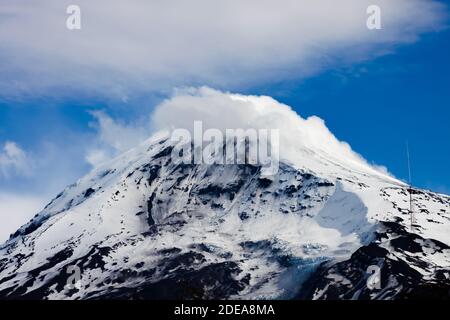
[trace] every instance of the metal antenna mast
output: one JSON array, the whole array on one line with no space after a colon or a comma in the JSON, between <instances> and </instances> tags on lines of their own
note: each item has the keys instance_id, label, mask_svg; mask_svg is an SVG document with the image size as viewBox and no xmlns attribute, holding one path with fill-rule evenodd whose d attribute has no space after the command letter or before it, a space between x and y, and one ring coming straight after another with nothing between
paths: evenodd
<instances>
[{"instance_id":1,"label":"metal antenna mast","mask_svg":"<svg viewBox=\"0 0 450 320\"><path fill-rule=\"evenodd\" d=\"M408 189L410 196L410 228L412 233L413 231L414 225L413 227L414 221L413 205L412 192L412 186L411 167L410 156L409 147L409 143L407 140L406 144L407 158L408 165L409 185L409 189Z\"/></svg>"}]
</instances>

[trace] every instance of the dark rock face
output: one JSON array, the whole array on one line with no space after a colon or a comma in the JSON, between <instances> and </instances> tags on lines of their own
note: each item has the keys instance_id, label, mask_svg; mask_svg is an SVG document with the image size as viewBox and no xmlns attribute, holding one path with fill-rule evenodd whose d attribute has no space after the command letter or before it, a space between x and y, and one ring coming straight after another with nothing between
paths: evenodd
<instances>
[{"instance_id":1,"label":"dark rock face","mask_svg":"<svg viewBox=\"0 0 450 320\"><path fill-rule=\"evenodd\" d=\"M450 299L450 266L446 269L436 267L431 263L426 263L422 256L438 256L449 252L449 247L441 242L430 239L424 239L418 235L409 233L400 224L393 222L383 222L374 242L357 250L348 260L332 265L324 263L303 286L297 298L304 299L321 299L326 300L351 299ZM370 285L370 279L373 275L375 269L379 280L379 286Z\"/></svg>"},{"instance_id":2,"label":"dark rock face","mask_svg":"<svg viewBox=\"0 0 450 320\"><path fill-rule=\"evenodd\" d=\"M91 188L88 188L84 193L84 197L86 198L90 197L94 192L95 194L95 190Z\"/></svg>"},{"instance_id":3,"label":"dark rock face","mask_svg":"<svg viewBox=\"0 0 450 320\"><path fill-rule=\"evenodd\" d=\"M86 299L224 299L243 290L249 281L249 275L242 277L242 272L237 263L233 261L209 264L204 264L205 260L203 254L193 251L185 253L180 253L180 249L174 248L158 252L161 258L156 268L143 268L144 263L136 264L135 270L125 269L115 273L111 273L109 278L94 291L87 295ZM68 265L62 265L59 272L44 285L34 290L28 291L39 278L40 273L59 264L63 264L66 259L70 257L72 253L71 248L57 254L44 265L30 271L28 275L29 279L24 286L13 287L0 291L0 299L42 299L53 290L62 290L66 285L69 274L67 270ZM80 266L84 269L99 269L106 272L104 259L108 257L111 248L99 247L93 249L85 256L74 261L70 265ZM125 284L138 279L141 285L129 287ZM124 284L119 288L107 287L113 284ZM79 291L75 288L69 291L69 295ZM157 273L167 275L160 278ZM10 279L1 279L5 281Z\"/></svg>"},{"instance_id":4,"label":"dark rock face","mask_svg":"<svg viewBox=\"0 0 450 320\"><path fill-rule=\"evenodd\" d=\"M129 288L125 287L95 296L96 299L143 299L166 300L219 299L223 299L237 293L245 288L246 284L248 284L246 279L237 280L235 276L242 272L236 263L232 262L224 262L206 266L197 270L196 269L182 268L172 273L168 273L167 277L161 280L153 281L150 279L140 286L135 288ZM172 260L170 264L177 263L177 260ZM180 259L187 259L185 257Z\"/></svg>"},{"instance_id":5,"label":"dark rock face","mask_svg":"<svg viewBox=\"0 0 450 320\"><path fill-rule=\"evenodd\" d=\"M106 247L93 247L88 254L69 263L66 262L73 255L73 251L70 247L57 253L44 264L28 272L27 276L28 278L27 282L23 285L14 286L0 291L0 299L43 299L53 290L62 291L67 284L67 281L70 275L68 271L69 266L81 266L86 270L99 268L104 271L105 263L103 259L107 256L111 249ZM40 274L58 266L59 264L61 266L57 269L60 270L43 285L33 290L28 290L38 281L43 281L45 277ZM2 279L0 283L6 279Z\"/></svg>"}]
</instances>

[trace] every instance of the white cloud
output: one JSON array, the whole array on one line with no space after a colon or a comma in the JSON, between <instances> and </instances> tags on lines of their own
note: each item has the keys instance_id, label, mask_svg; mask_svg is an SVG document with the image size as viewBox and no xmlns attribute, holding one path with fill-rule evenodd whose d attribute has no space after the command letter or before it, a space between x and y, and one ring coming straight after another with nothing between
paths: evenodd
<instances>
[{"instance_id":1,"label":"white cloud","mask_svg":"<svg viewBox=\"0 0 450 320\"><path fill-rule=\"evenodd\" d=\"M105 150L99 148L95 148L93 149L88 151L85 157L85 159L91 166L95 167L108 160L112 158L113 154Z\"/></svg>"},{"instance_id":2,"label":"white cloud","mask_svg":"<svg viewBox=\"0 0 450 320\"><path fill-rule=\"evenodd\" d=\"M1 221L0 226L0 244L7 240L10 234L16 231L18 228L26 223L44 207L46 199L36 196L11 193L0 192L0 217Z\"/></svg>"},{"instance_id":3,"label":"white cloud","mask_svg":"<svg viewBox=\"0 0 450 320\"><path fill-rule=\"evenodd\" d=\"M329 130L321 118L314 116L304 119L287 105L281 103L268 96L255 96L229 93L206 87L194 88L190 87L175 90L171 96L155 107L152 113L143 119L150 119L150 123L146 122L134 123L119 123L104 112L100 111L91 112L97 122L90 124L97 129L97 133L85 157L86 161L94 167L136 146L150 136L153 132L182 128L193 131L194 121L202 120L203 129L216 128L221 130L242 128L267 129L280 129L280 148L282 158L292 162L298 162L300 156L304 155L308 158L315 159L307 155L311 153L322 154L339 163L344 161L344 165L353 168L370 168L384 175L390 175L387 168L373 164L369 164L362 156L352 150L349 144L338 140ZM308 169L314 169L315 163L308 163Z\"/></svg>"},{"instance_id":4,"label":"white cloud","mask_svg":"<svg viewBox=\"0 0 450 320\"><path fill-rule=\"evenodd\" d=\"M132 148L137 145L148 137L150 129L147 125L147 128L134 123L128 124L123 124L116 121L102 111L93 111L91 113L97 121L91 124L91 126L96 128L97 132L96 140L93 142L93 146L87 151L86 161L94 167L120 153Z\"/></svg>"},{"instance_id":5,"label":"white cloud","mask_svg":"<svg viewBox=\"0 0 450 320\"><path fill-rule=\"evenodd\" d=\"M152 116L152 124L154 128L161 130L183 128L193 131L194 121L201 120L203 124L203 130L210 128L215 128L225 131L225 129L245 129L249 128L258 129L278 129L280 134L279 146L281 159L287 160L293 163L311 170L318 168L323 169L324 165L318 165L322 158L342 164L344 167L355 170L369 170L384 175L388 175L387 170L382 167L370 165L364 158L352 150L349 144L338 140L329 130L322 119L315 116L304 119L288 106L279 102L268 96L252 96L223 92L205 87L179 90L169 99L157 106Z\"/></svg>"},{"instance_id":6,"label":"white cloud","mask_svg":"<svg viewBox=\"0 0 450 320\"><path fill-rule=\"evenodd\" d=\"M15 142L8 141L4 143L3 148L0 152L0 177L8 178L14 175L28 175L30 172L31 162L28 158L26 152L19 147Z\"/></svg>"},{"instance_id":7,"label":"white cloud","mask_svg":"<svg viewBox=\"0 0 450 320\"><path fill-rule=\"evenodd\" d=\"M133 124L121 124L116 121L109 116L105 112L99 111L94 111L90 113L95 117L98 122L98 127L99 137L100 141L109 145L113 148L118 151L124 151L129 149L145 139L147 135L144 128L140 128ZM95 126L97 124L92 124Z\"/></svg>"},{"instance_id":8,"label":"white cloud","mask_svg":"<svg viewBox=\"0 0 450 320\"><path fill-rule=\"evenodd\" d=\"M66 29L66 7L74 1L36 1L16 0L2 3L0 11L0 69L4 76L0 82L0 95L7 96L47 93L50 89L53 96L58 88L77 90L89 90L90 94L101 93L127 100L130 94L137 91L162 90L176 86L203 85L233 89L240 87L295 77L304 77L328 67L369 59L391 51L396 45L413 41L423 32L434 30L443 25L446 18L446 8L436 0L376 0L382 11L382 30L373 31L366 29L367 9L373 0L278 0L223 0L159 1L137 0L131 2L102 0L77 0L82 16L82 30L70 31Z\"/></svg>"}]
</instances>

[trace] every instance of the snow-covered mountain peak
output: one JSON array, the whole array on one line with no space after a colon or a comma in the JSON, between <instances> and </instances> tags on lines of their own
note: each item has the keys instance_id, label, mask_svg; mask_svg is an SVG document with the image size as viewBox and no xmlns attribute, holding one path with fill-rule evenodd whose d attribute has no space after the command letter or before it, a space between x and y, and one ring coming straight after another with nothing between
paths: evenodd
<instances>
[{"instance_id":1,"label":"snow-covered mountain peak","mask_svg":"<svg viewBox=\"0 0 450 320\"><path fill-rule=\"evenodd\" d=\"M346 292L348 284L357 284L364 293L367 268L373 264L391 271L383 284L389 287L389 299L402 295L408 288L449 283L441 278L450 267L449 235L450 231L450 197L422 190L414 190L415 215L414 230L409 230L409 191L405 184L371 167L346 145L336 140L315 118L304 120L295 115L289 108L264 97L243 97L202 89L189 94L181 94L156 111L154 119L159 119L162 131L135 148L100 166L63 191L32 220L17 231L0 249L0 297L71 298L289 298L297 297L318 298L335 297L333 287ZM276 124L279 117L280 144L291 143L281 152L279 171L270 178L263 174L261 165L233 164L175 163L171 157L175 145L171 138L168 110L177 111L177 119L189 116L180 105L192 105L192 113L186 123L199 117L195 108L204 99L196 100L199 94L210 98L207 105L229 104L249 120L251 124L267 121L266 114L270 105L270 117ZM68 271L73 267L79 268L82 276L76 288L68 286ZM437 279L432 270L439 270ZM181 122L172 125L183 127Z\"/></svg>"},{"instance_id":2,"label":"snow-covered mountain peak","mask_svg":"<svg viewBox=\"0 0 450 320\"><path fill-rule=\"evenodd\" d=\"M335 174L337 165L351 171L378 177L392 182L401 183L389 175L385 169L371 165L357 153L352 150L348 143L339 141L326 126L323 120L315 116L304 119L287 105L281 103L268 96L254 96L226 93L205 87L200 88L192 88L178 91L173 97L160 104L155 111L152 118L153 126L161 130L172 130L178 128L184 128L194 133L194 122L201 120L203 131L211 128L218 129L224 132L228 129L275 129L279 131L279 140L280 158L284 161L304 169L322 173L326 176Z\"/></svg>"}]
</instances>

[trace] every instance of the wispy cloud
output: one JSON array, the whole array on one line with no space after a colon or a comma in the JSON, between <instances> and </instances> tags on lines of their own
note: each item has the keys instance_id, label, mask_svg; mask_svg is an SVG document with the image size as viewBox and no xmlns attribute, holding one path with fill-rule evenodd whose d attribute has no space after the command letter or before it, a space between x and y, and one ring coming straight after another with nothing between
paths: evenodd
<instances>
[{"instance_id":1,"label":"wispy cloud","mask_svg":"<svg viewBox=\"0 0 450 320\"><path fill-rule=\"evenodd\" d=\"M6 141L3 146L2 150L0 150L0 178L10 178L11 176L18 175L20 176L25 175L29 175L31 171L31 167L33 164L29 158L26 152L18 145L14 142L10 141Z\"/></svg>"},{"instance_id":2,"label":"wispy cloud","mask_svg":"<svg viewBox=\"0 0 450 320\"><path fill-rule=\"evenodd\" d=\"M0 244L7 240L10 234L12 233L32 218L38 212L43 209L45 203L48 199L32 195L28 195L21 193L10 193L0 192L0 215L2 223L0 225Z\"/></svg>"},{"instance_id":3,"label":"wispy cloud","mask_svg":"<svg viewBox=\"0 0 450 320\"><path fill-rule=\"evenodd\" d=\"M204 85L229 89L295 77L304 77L328 67L369 59L391 51L398 44L415 41L422 32L435 30L445 24L446 8L436 0L376 0L382 11L382 30L371 31L366 28L367 8L373 0L282 0L278 1L260 0L226 0L158 1L138 0L132 1L82 0L74 1L81 7L82 29L77 31L66 30L66 7L74 2L44 0L37 2L18 0L2 3L0 10L0 69L3 75L0 81L0 95L6 97L42 94L54 96L68 90L72 91L113 96L126 102L131 93L170 89L175 86Z\"/></svg>"},{"instance_id":4,"label":"wispy cloud","mask_svg":"<svg viewBox=\"0 0 450 320\"><path fill-rule=\"evenodd\" d=\"M96 110L89 113L95 118L95 122L91 122L91 126L96 130L96 135L94 140L85 157L86 161L94 167L118 154L127 150L135 146L147 138L150 134L150 121L148 121L147 126L131 123L127 124L118 122L103 111Z\"/></svg>"}]
</instances>

